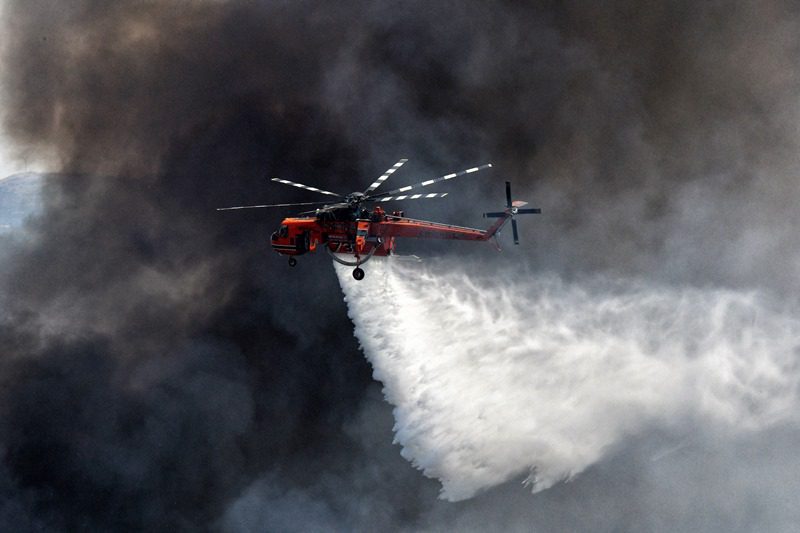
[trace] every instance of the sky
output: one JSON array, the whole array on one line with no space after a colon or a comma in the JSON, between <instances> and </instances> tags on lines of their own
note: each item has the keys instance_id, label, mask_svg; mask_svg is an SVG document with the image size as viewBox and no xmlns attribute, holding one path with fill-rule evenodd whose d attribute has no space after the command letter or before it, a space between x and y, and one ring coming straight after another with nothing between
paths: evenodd
<instances>
[{"instance_id":1,"label":"sky","mask_svg":"<svg viewBox=\"0 0 800 533\"><path fill-rule=\"evenodd\" d=\"M800 13L792 2L441 2L360 2L5 0L2 55L2 104L7 173L31 169L55 173L44 185L42 214L26 222L26 239L0 235L0 530L33 531L129 530L290 531L371 530L792 531L800 520L795 502L800 469L798 310L800 122ZM324 257L302 257L294 269L268 248L268 236L288 212L217 212L217 206L308 201L308 192L269 182L272 175L340 192L361 190L402 157L410 160L390 180L397 187L488 162L494 168L452 182L443 200L402 206L414 217L482 228L481 213L502 208L505 183L543 214L520 219L521 246L501 235L502 253L474 243L400 242L398 252L423 256L423 263L370 261L362 283Z\"/></svg>"}]
</instances>

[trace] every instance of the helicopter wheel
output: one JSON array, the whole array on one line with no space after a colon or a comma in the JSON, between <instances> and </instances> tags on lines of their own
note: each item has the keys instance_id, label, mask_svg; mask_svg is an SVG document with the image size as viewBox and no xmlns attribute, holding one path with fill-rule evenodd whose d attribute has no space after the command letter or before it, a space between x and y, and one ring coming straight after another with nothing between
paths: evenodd
<instances>
[{"instance_id":1,"label":"helicopter wheel","mask_svg":"<svg viewBox=\"0 0 800 533\"><path fill-rule=\"evenodd\" d=\"M365 274L364 270L358 267L354 269L353 273L353 277L357 280L361 280L364 278Z\"/></svg>"},{"instance_id":2,"label":"helicopter wheel","mask_svg":"<svg viewBox=\"0 0 800 533\"><path fill-rule=\"evenodd\" d=\"M289 266L292 267L296 266L297 265L297 261L296 258L292 257L291 256L288 260Z\"/></svg>"}]
</instances>

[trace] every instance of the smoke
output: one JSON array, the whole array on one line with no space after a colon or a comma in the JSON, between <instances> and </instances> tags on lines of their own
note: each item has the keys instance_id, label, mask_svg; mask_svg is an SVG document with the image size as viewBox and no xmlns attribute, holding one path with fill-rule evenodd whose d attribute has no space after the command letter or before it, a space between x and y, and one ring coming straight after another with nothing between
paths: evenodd
<instances>
[{"instance_id":1,"label":"smoke","mask_svg":"<svg viewBox=\"0 0 800 533\"><path fill-rule=\"evenodd\" d=\"M345 267L336 267L361 344L374 369L374 377L383 383L387 401L394 405L396 441L403 446L402 454L428 476L440 479L444 499L460 500L529 472L526 482L539 491L581 473L627 439L658 426L669 428L692 420L696 425L749 434L788 420L796 422L800 322L791 314L774 309L760 295L724 290L660 287L637 283L565 283L553 277L532 276L509 283L512 270L505 268L490 277L469 277L446 263L422 269L379 260L372 264L364 283L354 281Z\"/></svg>"},{"instance_id":2,"label":"smoke","mask_svg":"<svg viewBox=\"0 0 800 533\"><path fill-rule=\"evenodd\" d=\"M341 299L317 297L340 292L332 271L305 265L294 274L268 250L268 237L278 220L266 212L224 217L213 208L277 194L263 177L266 172L332 185L354 161L320 108L312 103L319 58L305 48L325 37L310 31L301 47L286 36L293 14L235 4L134 2L122 4L27 2L7 6L8 51L4 59L7 129L23 143L55 148L62 162L61 176L44 185L44 213L27 226L32 238L9 244L0 281L0 446L4 492L15 515L56 530L207 529L237 494L263 472L324 452L368 385L368 370L357 350ZM298 303L316 300L315 312L308 315ZM294 60L300 64L292 77L284 71ZM294 191L283 191L288 202L299 197Z\"/></svg>"},{"instance_id":3,"label":"smoke","mask_svg":"<svg viewBox=\"0 0 800 533\"><path fill-rule=\"evenodd\" d=\"M40 215L26 224L26 239L4 239L0 293L0 529L71 530L160 529L273 529L294 524L345 529L476 527L504 524L517 529L666 529L668 524L729 531L733 520L778 530L797 516L785 502L796 467L794 422L781 409L792 406L794 311L800 261L795 198L798 192L798 12L791 2L704 3L462 2L301 2L27 0L6 2L2 50L3 127L21 155L53 162ZM401 243L404 252L450 256L459 269L415 277L430 294L397 294L427 311L426 296L451 305L438 286L462 289L474 299L458 308L470 321L498 310L497 330L531 322L498 294L555 306L539 323L561 324L565 338L545 329L538 354L554 377L574 376L578 400L589 403L598 386L607 402L581 411L609 424L591 433L573 416L507 443L508 457L492 456L490 444L459 432L464 456L487 461L480 478L428 454L428 425L400 434L405 453L434 476L442 476L451 498L487 491L460 504L436 501L439 483L421 476L392 445L390 409L375 392L333 271L308 256L292 271L268 249L267 238L285 212L217 213L213 208L247 203L310 201L303 191L275 186L264 178L274 175L341 192L361 189L402 156L412 159L392 180L398 186L491 160L495 173L463 180L443 202L403 206L412 215L477 227L481 212L501 207L503 179L511 179L516 196L544 209L542 217L522 223L523 247L506 249L501 258L471 243ZM528 348L497 334L496 353L427 352L426 368L382 375L380 379L427 379L436 364L444 365L435 379L476 380L444 362L454 358L495 358L498 381L508 354L522 358ZM694 433L695 424L735 429L708 432L652 464L649 444L665 431L673 449ZM438 427L455 431L469 420L468 404L441 404L454 413L431 412ZM568 392L537 381L519 394L551 406ZM582 474L532 496L516 486L533 468L540 489L562 476ZM374 306L377 321L393 304L371 294L348 304ZM752 456L767 449L771 459L730 470L738 455ZM375 368L383 356L359 328L360 338ZM627 387L592 379L589 372L635 381ZM702 485L690 501L671 486ZM504 411L492 423L517 436ZM595 315L595 303L630 306ZM548 421L527 405L526 417L545 427ZM565 352L578 374L560 372ZM394 292L408 287L388 274ZM714 513L706 522L696 517L706 507ZM742 513L731 512L725 501L741 504ZM631 500L636 511L614 513ZM603 279L640 279L606 285Z\"/></svg>"}]
</instances>

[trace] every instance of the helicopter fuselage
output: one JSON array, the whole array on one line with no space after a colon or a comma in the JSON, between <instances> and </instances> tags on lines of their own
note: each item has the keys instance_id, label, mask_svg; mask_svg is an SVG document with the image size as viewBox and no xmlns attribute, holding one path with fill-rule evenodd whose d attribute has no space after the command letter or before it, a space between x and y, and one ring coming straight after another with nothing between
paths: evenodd
<instances>
[{"instance_id":1,"label":"helicopter fuselage","mask_svg":"<svg viewBox=\"0 0 800 533\"><path fill-rule=\"evenodd\" d=\"M482 241L487 240L494 235L505 222L505 217L487 230L482 230L407 218L399 210L387 215L379 206L372 211L361 209L328 209L318 211L316 215L284 218L276 232L272 234L271 241L272 247L277 253L289 256L296 256L316 251L319 246L327 247L329 253L354 255L357 261L363 257L392 255L395 250L396 237Z\"/></svg>"},{"instance_id":2,"label":"helicopter fuselage","mask_svg":"<svg viewBox=\"0 0 800 533\"><path fill-rule=\"evenodd\" d=\"M280 254L291 256L296 256L316 251L319 246L326 246L334 253L344 253L356 255L374 255L383 256L390 255L394 248L394 238L390 237L385 239L380 238L379 223L358 219L350 221L324 221L314 217L291 217L283 220L278 230L272 234L271 243L274 250Z\"/></svg>"}]
</instances>

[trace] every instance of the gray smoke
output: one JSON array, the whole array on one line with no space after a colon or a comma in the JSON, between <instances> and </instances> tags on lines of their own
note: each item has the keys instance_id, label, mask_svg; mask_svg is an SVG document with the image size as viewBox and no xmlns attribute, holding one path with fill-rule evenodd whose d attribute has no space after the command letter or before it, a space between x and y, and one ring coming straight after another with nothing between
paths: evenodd
<instances>
[{"instance_id":1,"label":"gray smoke","mask_svg":"<svg viewBox=\"0 0 800 533\"><path fill-rule=\"evenodd\" d=\"M325 260L305 258L293 272L268 250L267 237L283 213L216 213L214 207L264 201L308 201L303 192L271 186L267 173L343 192L362 188L402 156L412 159L393 179L397 186L491 160L496 171L454 184L446 201L405 207L416 216L481 226L480 212L501 206L503 179L511 179L516 195L544 208L542 217L521 223L524 245L498 256L483 246L401 243L402 250L452 256L466 273L492 273L501 262L518 266L509 285L549 270L569 280L598 275L676 286L762 291L779 300L792 300L798 277L797 227L798 14L791 2L703 3L616 2L590 6L583 3L463 2L452 4L365 2L118 2L25 0L6 6L3 62L5 129L20 145L57 157L63 177L46 185L45 212L29 228L35 240L12 243L0 280L0 525L18 530L179 529L414 529L789 530L799 517L791 501L796 489L798 429L791 424L748 435L699 430L691 419L626 438L577 478L534 495L511 482L458 505L437 501L438 484L419 475L391 444L391 414L370 383L370 370L358 349L334 273Z\"/></svg>"}]
</instances>

